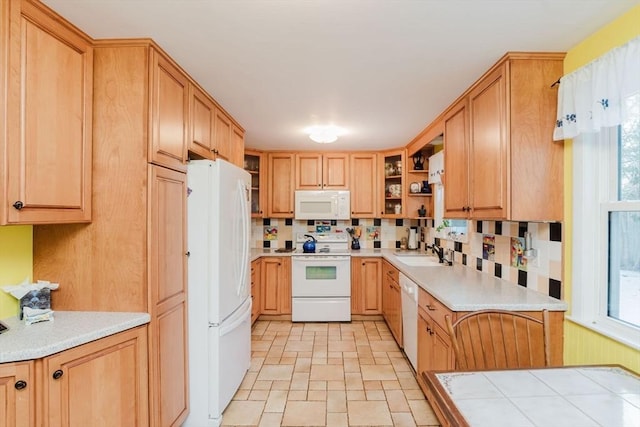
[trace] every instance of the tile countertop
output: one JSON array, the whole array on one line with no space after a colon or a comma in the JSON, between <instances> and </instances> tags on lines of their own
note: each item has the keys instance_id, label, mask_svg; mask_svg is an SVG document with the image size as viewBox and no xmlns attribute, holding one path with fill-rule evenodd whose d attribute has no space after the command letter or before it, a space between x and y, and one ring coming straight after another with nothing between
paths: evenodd
<instances>
[{"instance_id":1,"label":"tile countertop","mask_svg":"<svg viewBox=\"0 0 640 427\"><path fill-rule=\"evenodd\" d=\"M436 400L448 398L465 419L451 425L468 425L476 427L519 426L543 427L552 426L578 426L637 427L640 420L640 377L619 367L609 366L594 366L590 367L572 367L518 370L483 371L450 373L430 373L424 378L437 394Z\"/></svg>"},{"instance_id":2,"label":"tile countertop","mask_svg":"<svg viewBox=\"0 0 640 427\"><path fill-rule=\"evenodd\" d=\"M567 303L488 274L481 273L471 268L456 263L452 266L418 267L410 266L400 262L395 253L395 249L363 249L351 252L351 257L382 257L387 260L423 289L439 300L452 311L473 311L485 309L502 309L516 311L539 311L545 309L552 311L566 311L568 307ZM290 256L290 253L276 253L274 249L252 249L251 254L252 261L262 256Z\"/></svg>"},{"instance_id":3,"label":"tile countertop","mask_svg":"<svg viewBox=\"0 0 640 427\"><path fill-rule=\"evenodd\" d=\"M54 311L54 320L26 325L16 317L1 320L10 328L0 335L0 363L35 359L43 357L145 324L150 321L150 315L146 313L112 312L58 311Z\"/></svg>"}]
</instances>

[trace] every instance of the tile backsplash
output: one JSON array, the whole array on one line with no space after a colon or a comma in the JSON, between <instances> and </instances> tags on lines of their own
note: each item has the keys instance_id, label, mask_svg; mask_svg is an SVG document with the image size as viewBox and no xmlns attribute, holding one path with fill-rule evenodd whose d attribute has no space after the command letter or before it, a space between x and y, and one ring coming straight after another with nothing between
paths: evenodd
<instances>
[{"instance_id":1,"label":"tile backsplash","mask_svg":"<svg viewBox=\"0 0 640 427\"><path fill-rule=\"evenodd\" d=\"M559 299L563 298L562 273L562 223L509 222L505 221L473 221L469 222L466 243L457 242L441 239L436 240L440 245L454 251L454 262L503 279L514 284L529 288ZM426 241L429 245L434 242L435 231L432 220L386 219L355 219L344 221L298 221L290 219L252 219L252 236L253 246L259 248L278 248L295 247L295 237L297 233L315 231L319 228L332 232L346 232L346 228L360 227L362 234L360 240L360 248L383 248L392 249L400 246L401 239L408 236L408 227L418 227L418 233L421 238L418 250L424 250ZM536 251L536 257L528 260L522 252L526 232L531 233L531 245Z\"/></svg>"}]
</instances>

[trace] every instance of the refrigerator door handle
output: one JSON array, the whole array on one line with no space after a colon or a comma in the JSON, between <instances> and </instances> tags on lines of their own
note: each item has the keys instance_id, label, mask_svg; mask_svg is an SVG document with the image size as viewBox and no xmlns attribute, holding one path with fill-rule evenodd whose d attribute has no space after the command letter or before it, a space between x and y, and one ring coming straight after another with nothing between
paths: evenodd
<instances>
[{"instance_id":1,"label":"refrigerator door handle","mask_svg":"<svg viewBox=\"0 0 640 427\"><path fill-rule=\"evenodd\" d=\"M247 199L249 197L249 190L246 183L240 179L238 182L238 189L240 204L240 213L239 217L241 222L240 226L241 232L241 259L240 282L238 286L237 292L239 296L243 296L246 293L247 289L246 283L249 252L248 248L249 230L249 220L250 216L249 207L249 203Z\"/></svg>"}]
</instances>

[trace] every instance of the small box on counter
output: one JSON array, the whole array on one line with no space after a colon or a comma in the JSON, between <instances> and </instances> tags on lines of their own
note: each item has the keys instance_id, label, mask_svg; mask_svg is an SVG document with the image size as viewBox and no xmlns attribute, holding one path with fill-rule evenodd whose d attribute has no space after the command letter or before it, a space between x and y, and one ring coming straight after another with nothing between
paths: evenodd
<instances>
[{"instance_id":1,"label":"small box on counter","mask_svg":"<svg viewBox=\"0 0 640 427\"><path fill-rule=\"evenodd\" d=\"M35 309L51 309L51 290L48 288L41 288L43 289L34 290L30 291L20 299L20 309L19 318L22 320L24 316L24 307L27 307Z\"/></svg>"}]
</instances>

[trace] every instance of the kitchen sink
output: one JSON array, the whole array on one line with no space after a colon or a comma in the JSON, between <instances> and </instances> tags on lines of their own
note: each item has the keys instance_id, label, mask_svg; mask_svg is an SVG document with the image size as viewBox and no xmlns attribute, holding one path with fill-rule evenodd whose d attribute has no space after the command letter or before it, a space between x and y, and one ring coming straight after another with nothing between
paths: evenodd
<instances>
[{"instance_id":1,"label":"kitchen sink","mask_svg":"<svg viewBox=\"0 0 640 427\"><path fill-rule=\"evenodd\" d=\"M439 262L438 258L431 256L422 255L414 254L406 255L403 253L395 253L396 256L399 262L409 266L423 267L427 267L444 266L445 264Z\"/></svg>"}]
</instances>

